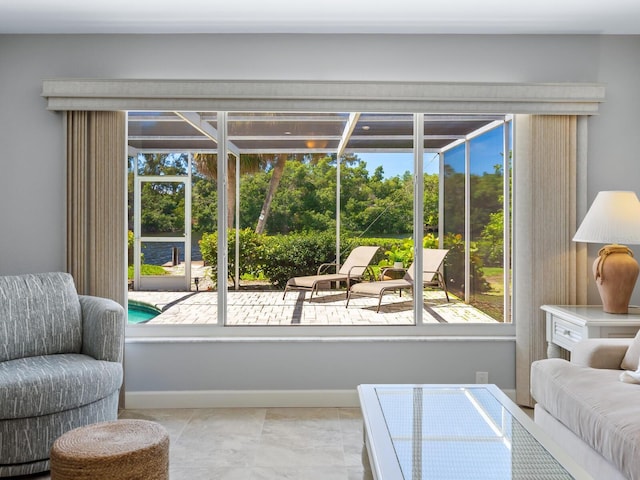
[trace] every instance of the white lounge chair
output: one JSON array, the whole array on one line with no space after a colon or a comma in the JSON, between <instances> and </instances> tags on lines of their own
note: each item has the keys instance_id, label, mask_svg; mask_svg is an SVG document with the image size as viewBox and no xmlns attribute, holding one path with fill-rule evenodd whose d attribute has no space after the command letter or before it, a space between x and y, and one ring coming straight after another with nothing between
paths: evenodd
<instances>
[{"instance_id":1,"label":"white lounge chair","mask_svg":"<svg viewBox=\"0 0 640 480\"><path fill-rule=\"evenodd\" d=\"M375 254L381 248L377 246L360 246L353 249L337 273L323 273L331 266L336 266L336 263L323 263L318 269L316 275L295 277L288 280L283 294L283 300L288 290L294 290L311 291L310 300L321 285L326 285L333 282L346 282L348 291L353 280L360 280L368 268Z\"/></svg>"},{"instance_id":2,"label":"white lounge chair","mask_svg":"<svg viewBox=\"0 0 640 480\"><path fill-rule=\"evenodd\" d=\"M377 314L380 309L382 298L385 293L396 291L400 292L404 289L413 289L414 285L414 263L412 263L402 279L383 280L371 282L363 282L352 285L348 290L346 306L347 307L352 296L363 296L376 297L379 299L376 311ZM437 286L444 290L448 302L449 300L448 293L445 280L441 272L441 266L448 252L448 249L423 249L423 286ZM381 271L381 278L384 278L385 270Z\"/></svg>"}]
</instances>

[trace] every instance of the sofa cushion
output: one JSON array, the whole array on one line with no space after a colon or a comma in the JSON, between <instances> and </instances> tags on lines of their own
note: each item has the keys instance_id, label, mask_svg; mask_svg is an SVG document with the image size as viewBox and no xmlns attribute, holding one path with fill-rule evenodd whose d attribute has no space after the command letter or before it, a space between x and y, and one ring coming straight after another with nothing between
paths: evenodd
<instances>
[{"instance_id":1,"label":"sofa cushion","mask_svg":"<svg viewBox=\"0 0 640 480\"><path fill-rule=\"evenodd\" d=\"M45 415L70 409L89 404L108 396L120 388L122 381L122 367L120 363L95 360L88 356L80 354L62 354L55 355L23 358L0 363L0 419L13 419Z\"/></svg>"},{"instance_id":2,"label":"sofa cushion","mask_svg":"<svg viewBox=\"0 0 640 480\"><path fill-rule=\"evenodd\" d=\"M82 343L81 307L72 277L66 273L57 273L32 274L13 276L0 276L0 362L30 356L46 355L60 353L79 353Z\"/></svg>"},{"instance_id":3,"label":"sofa cushion","mask_svg":"<svg viewBox=\"0 0 640 480\"><path fill-rule=\"evenodd\" d=\"M546 410L569 429L613 464L629 479L640 479L640 385L630 384L619 381L620 370L597 369L575 365L561 359L548 359L534 362L531 369L531 388L533 397Z\"/></svg>"},{"instance_id":4,"label":"sofa cushion","mask_svg":"<svg viewBox=\"0 0 640 480\"><path fill-rule=\"evenodd\" d=\"M633 340L633 341L627 350L621 364L621 369L626 370L637 371L640 358L640 330L639 330Z\"/></svg>"}]
</instances>

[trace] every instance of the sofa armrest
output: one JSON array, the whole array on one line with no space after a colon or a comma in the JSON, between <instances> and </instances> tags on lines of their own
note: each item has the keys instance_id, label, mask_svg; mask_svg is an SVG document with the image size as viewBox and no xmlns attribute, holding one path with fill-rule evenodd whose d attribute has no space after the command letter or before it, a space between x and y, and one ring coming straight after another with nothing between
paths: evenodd
<instances>
[{"instance_id":1,"label":"sofa armrest","mask_svg":"<svg viewBox=\"0 0 640 480\"><path fill-rule=\"evenodd\" d=\"M633 340L632 338L600 338L598 339L590 339L584 340L576 344L571 354L571 363L576 365L602 369L619 369L623 358L628 348Z\"/></svg>"},{"instance_id":2,"label":"sofa armrest","mask_svg":"<svg viewBox=\"0 0 640 480\"><path fill-rule=\"evenodd\" d=\"M90 296L79 295L82 313L83 331L82 353L97 359L116 362L122 362L123 356L124 334L124 322L125 317L123 307L113 300Z\"/></svg>"}]
</instances>

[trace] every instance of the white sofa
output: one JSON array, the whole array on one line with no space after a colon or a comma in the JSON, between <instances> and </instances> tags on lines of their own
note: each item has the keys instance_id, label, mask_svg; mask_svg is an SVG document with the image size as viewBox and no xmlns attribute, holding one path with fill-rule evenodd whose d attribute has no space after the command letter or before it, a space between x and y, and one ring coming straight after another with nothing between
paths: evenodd
<instances>
[{"instance_id":1,"label":"white sofa","mask_svg":"<svg viewBox=\"0 0 640 480\"><path fill-rule=\"evenodd\" d=\"M640 354L640 333L633 339L592 339L581 342L572 353L571 362L560 359L545 359L533 363L531 369L531 392L536 402L534 419L545 430L596 479L640 479L640 384L628 383L619 380L623 370L637 371Z\"/></svg>"}]
</instances>

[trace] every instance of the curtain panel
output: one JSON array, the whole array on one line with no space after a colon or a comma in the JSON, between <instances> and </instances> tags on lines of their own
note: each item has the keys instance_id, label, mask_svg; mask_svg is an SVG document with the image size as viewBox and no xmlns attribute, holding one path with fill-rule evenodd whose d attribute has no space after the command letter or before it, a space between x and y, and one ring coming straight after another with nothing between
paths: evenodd
<instances>
[{"instance_id":1,"label":"curtain panel","mask_svg":"<svg viewBox=\"0 0 640 480\"><path fill-rule=\"evenodd\" d=\"M126 243L125 213L126 187L125 179L126 151L126 113L120 112L66 111L65 118L67 173L67 231L66 254L67 270L74 278L79 293L113 299L122 305L126 305L126 288L125 283L126 251L123 247Z\"/></svg>"},{"instance_id":2,"label":"curtain panel","mask_svg":"<svg viewBox=\"0 0 640 480\"><path fill-rule=\"evenodd\" d=\"M582 170L585 152L579 134L577 116L533 115L516 115L515 123L514 201L515 205L514 226L514 320L516 324L516 399L518 404L531 406L533 401L530 395L530 367L532 362L546 357L546 335L545 314L539 309L542 304L569 304L584 303L586 299L586 272L581 266L586 264L586 251L571 240L575 232L579 199L577 191L582 195L583 188L578 186L578 170Z\"/></svg>"}]
</instances>

